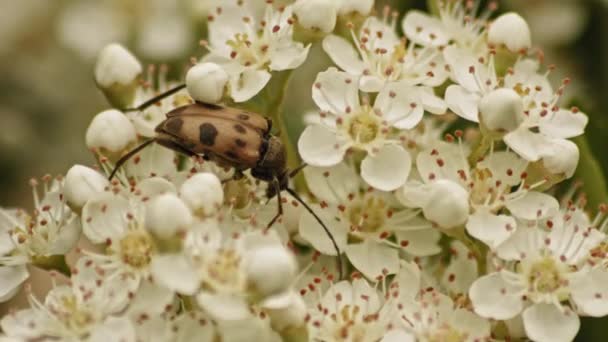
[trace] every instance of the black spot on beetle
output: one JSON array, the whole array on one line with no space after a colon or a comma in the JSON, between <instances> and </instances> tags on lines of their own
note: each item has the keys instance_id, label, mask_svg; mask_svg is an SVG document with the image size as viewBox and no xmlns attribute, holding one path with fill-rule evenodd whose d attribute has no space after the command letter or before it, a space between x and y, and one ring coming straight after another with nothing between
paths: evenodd
<instances>
[{"instance_id":1,"label":"black spot on beetle","mask_svg":"<svg viewBox=\"0 0 608 342\"><path fill-rule=\"evenodd\" d=\"M179 133L183 125L183 120L179 118L170 118L172 119L168 119L165 125L165 129L169 132L174 133Z\"/></svg>"},{"instance_id":2,"label":"black spot on beetle","mask_svg":"<svg viewBox=\"0 0 608 342\"><path fill-rule=\"evenodd\" d=\"M245 126L244 128L243 126L239 124L235 124L233 127L236 131L237 132L241 134L245 134L246 132Z\"/></svg>"},{"instance_id":3,"label":"black spot on beetle","mask_svg":"<svg viewBox=\"0 0 608 342\"><path fill-rule=\"evenodd\" d=\"M225 152L225 154L228 158L236 160L238 160L238 154L233 151L229 151Z\"/></svg>"},{"instance_id":4,"label":"black spot on beetle","mask_svg":"<svg viewBox=\"0 0 608 342\"><path fill-rule=\"evenodd\" d=\"M250 116L248 114L244 113L240 114L239 113L238 118L241 120L246 121L250 119Z\"/></svg>"},{"instance_id":5,"label":"black spot on beetle","mask_svg":"<svg viewBox=\"0 0 608 342\"><path fill-rule=\"evenodd\" d=\"M218 132L216 128L213 124L207 123L202 123L199 128L200 132L199 139L200 141L203 145L212 146L214 145L216 136L217 136Z\"/></svg>"},{"instance_id":6,"label":"black spot on beetle","mask_svg":"<svg viewBox=\"0 0 608 342\"><path fill-rule=\"evenodd\" d=\"M246 146L246 142L244 140L237 138L235 141L235 143L238 147L243 148Z\"/></svg>"}]
</instances>

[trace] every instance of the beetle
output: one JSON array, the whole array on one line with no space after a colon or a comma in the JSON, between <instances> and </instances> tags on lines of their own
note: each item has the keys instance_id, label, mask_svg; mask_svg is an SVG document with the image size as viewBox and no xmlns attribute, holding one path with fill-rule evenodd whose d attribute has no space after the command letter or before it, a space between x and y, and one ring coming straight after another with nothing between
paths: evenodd
<instances>
[{"instance_id":1,"label":"beetle","mask_svg":"<svg viewBox=\"0 0 608 342\"><path fill-rule=\"evenodd\" d=\"M254 178L269 183L266 195L270 200L276 195L278 203L277 213L268 224L266 229L270 228L283 214L281 192L286 191L298 201L316 220L321 225L331 241L337 254L337 266L339 275L342 279L342 268L339 248L331 232L310 206L306 204L294 190L289 187L289 179L293 177L307 165L302 165L293 170L287 168L286 149L279 137L271 133L272 120L260 114L235 108L197 102L176 108L166 114L166 118L155 128L156 137L146 141L127 153L118 160L109 177L110 181L122 165L132 157L150 144L155 143L190 157L201 156L206 160L213 161L222 166L235 168L235 178L242 177L245 170L249 170ZM186 87L184 83L156 96L134 108L129 108L124 111L141 111L176 93Z\"/></svg>"}]
</instances>

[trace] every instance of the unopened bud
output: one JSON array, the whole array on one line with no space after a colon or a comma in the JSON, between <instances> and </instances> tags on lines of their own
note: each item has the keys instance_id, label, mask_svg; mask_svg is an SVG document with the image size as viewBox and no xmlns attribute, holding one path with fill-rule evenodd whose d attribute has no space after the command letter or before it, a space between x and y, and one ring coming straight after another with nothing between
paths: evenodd
<instances>
[{"instance_id":1,"label":"unopened bud","mask_svg":"<svg viewBox=\"0 0 608 342\"><path fill-rule=\"evenodd\" d=\"M298 22L304 29L315 30L319 30L325 33L329 33L333 31L335 27L337 18L337 8L336 3L332 0L298 0L294 5L293 10L298 20Z\"/></svg>"},{"instance_id":2,"label":"unopened bud","mask_svg":"<svg viewBox=\"0 0 608 342\"><path fill-rule=\"evenodd\" d=\"M338 15L347 15L355 13L359 13L360 15L367 16L370 14L374 4L374 0L342 0L338 1L339 5L338 10Z\"/></svg>"},{"instance_id":3,"label":"unopened bud","mask_svg":"<svg viewBox=\"0 0 608 342\"><path fill-rule=\"evenodd\" d=\"M135 98L136 90L138 85L137 81L142 72L142 67L139 61L125 48L119 44L114 43L108 45L102 49L98 57L94 72L96 82L108 100L114 107L123 109L131 106Z\"/></svg>"},{"instance_id":4,"label":"unopened bud","mask_svg":"<svg viewBox=\"0 0 608 342\"><path fill-rule=\"evenodd\" d=\"M186 76L186 83L187 89L191 97L196 100L205 103L214 104L220 102L224 96L225 88L228 82L229 77L225 70L220 66L214 63L202 63L194 66L189 70Z\"/></svg>"},{"instance_id":5,"label":"unopened bud","mask_svg":"<svg viewBox=\"0 0 608 342\"><path fill-rule=\"evenodd\" d=\"M281 293L288 289L291 286L297 271L297 267L295 259L291 253L281 245L278 244L273 246L264 246L255 248L248 253L248 258L247 271L248 279L257 292L264 297Z\"/></svg>"},{"instance_id":6,"label":"unopened bud","mask_svg":"<svg viewBox=\"0 0 608 342\"><path fill-rule=\"evenodd\" d=\"M112 109L101 112L94 117L87 130L86 135L86 144L89 149L104 149L113 152L118 152L123 150L131 143L136 141L136 132L134 127L130 120L120 111Z\"/></svg>"},{"instance_id":7,"label":"unopened bud","mask_svg":"<svg viewBox=\"0 0 608 342\"><path fill-rule=\"evenodd\" d=\"M511 12L509 12L498 17L490 26L488 32L488 43L496 45L503 45L512 52L518 52L527 49L531 47L531 36L529 27L526 21L518 14Z\"/></svg>"},{"instance_id":8,"label":"unopened bud","mask_svg":"<svg viewBox=\"0 0 608 342\"><path fill-rule=\"evenodd\" d=\"M181 231L185 231L192 222L193 219L190 210L182 200L173 193L165 193L153 199L147 208L146 213L146 227L157 236L161 238L171 238Z\"/></svg>"},{"instance_id":9,"label":"unopened bud","mask_svg":"<svg viewBox=\"0 0 608 342\"><path fill-rule=\"evenodd\" d=\"M518 128L523 120L523 102L520 96L514 90L506 88L501 88L491 92L483 97L479 103L480 121L485 129L492 133L503 134L510 132Z\"/></svg>"},{"instance_id":10,"label":"unopened bud","mask_svg":"<svg viewBox=\"0 0 608 342\"><path fill-rule=\"evenodd\" d=\"M453 228L462 225L467 221L469 213L469 195L467 191L458 184L452 181L446 180L439 180L429 185L429 196L427 202L423 208L423 213L426 218L444 228Z\"/></svg>"},{"instance_id":11,"label":"unopened bud","mask_svg":"<svg viewBox=\"0 0 608 342\"><path fill-rule=\"evenodd\" d=\"M76 210L80 209L93 197L103 191L109 185L109 181L102 175L98 172L90 168L80 165L74 165L66 174L64 186L64 193L66 200L70 207Z\"/></svg>"},{"instance_id":12,"label":"unopened bud","mask_svg":"<svg viewBox=\"0 0 608 342\"><path fill-rule=\"evenodd\" d=\"M573 176L578 165L580 154L579 150L576 144L568 140L562 139L555 139L552 144L550 151L542 156L542 162L546 170L555 175L561 175L568 179Z\"/></svg>"},{"instance_id":13,"label":"unopened bud","mask_svg":"<svg viewBox=\"0 0 608 342\"><path fill-rule=\"evenodd\" d=\"M224 195L222 185L219 179L213 173L198 173L185 181L180 188L180 197L196 215L205 217L214 214L222 204Z\"/></svg>"}]
</instances>

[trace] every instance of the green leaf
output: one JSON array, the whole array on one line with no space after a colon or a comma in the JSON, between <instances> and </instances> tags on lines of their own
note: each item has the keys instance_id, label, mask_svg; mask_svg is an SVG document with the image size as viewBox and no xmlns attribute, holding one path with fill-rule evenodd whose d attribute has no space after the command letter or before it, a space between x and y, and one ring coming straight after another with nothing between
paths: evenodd
<instances>
[{"instance_id":1,"label":"green leaf","mask_svg":"<svg viewBox=\"0 0 608 342\"><path fill-rule=\"evenodd\" d=\"M606 181L601 167L594 155L585 136L583 136L573 139L580 151L580 161L576 172L574 178L583 182L583 191L586 195L588 201L589 207L595 209L599 204L608 202L608 190Z\"/></svg>"}]
</instances>

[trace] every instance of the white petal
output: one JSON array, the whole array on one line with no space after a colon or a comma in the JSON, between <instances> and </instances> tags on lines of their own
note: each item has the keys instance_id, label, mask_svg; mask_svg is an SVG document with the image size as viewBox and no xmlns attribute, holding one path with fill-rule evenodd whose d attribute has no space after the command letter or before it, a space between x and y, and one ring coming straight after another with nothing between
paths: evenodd
<instances>
[{"instance_id":1,"label":"white petal","mask_svg":"<svg viewBox=\"0 0 608 342\"><path fill-rule=\"evenodd\" d=\"M409 39L416 43L424 46L428 45L435 46L446 45L450 39L450 35L445 29L441 21L437 18L428 15L428 14L418 11L409 11L402 23L402 27L405 34Z\"/></svg>"},{"instance_id":2,"label":"white petal","mask_svg":"<svg viewBox=\"0 0 608 342\"><path fill-rule=\"evenodd\" d=\"M99 197L89 200L82 210L82 229L86 237L94 243L104 243L109 239L118 239L123 236L127 227L126 216L130 209L129 202L123 197L107 193L103 193Z\"/></svg>"},{"instance_id":3,"label":"white petal","mask_svg":"<svg viewBox=\"0 0 608 342\"><path fill-rule=\"evenodd\" d=\"M247 69L237 77L230 78L231 96L235 102L244 102L250 99L259 93L266 85L271 78L271 74L267 71L263 70Z\"/></svg>"},{"instance_id":4,"label":"white petal","mask_svg":"<svg viewBox=\"0 0 608 342\"><path fill-rule=\"evenodd\" d=\"M135 293L135 297L131 300L127 310L129 315L132 317L140 317L141 314L156 315L160 315L164 313L168 304L172 303L175 297L174 292L165 287L159 285L148 281L142 281L139 287Z\"/></svg>"},{"instance_id":5,"label":"white petal","mask_svg":"<svg viewBox=\"0 0 608 342\"><path fill-rule=\"evenodd\" d=\"M360 90L364 92L375 93L381 91L384 87L387 82L386 80L378 76L371 74L373 75L362 75L360 79L359 84Z\"/></svg>"},{"instance_id":6,"label":"white petal","mask_svg":"<svg viewBox=\"0 0 608 342\"><path fill-rule=\"evenodd\" d=\"M551 141L543 135L536 133L534 133L524 127L518 129L505 135L503 139L504 141L509 147L523 158L529 161L537 161L546 153L550 152Z\"/></svg>"},{"instance_id":7,"label":"white petal","mask_svg":"<svg viewBox=\"0 0 608 342\"><path fill-rule=\"evenodd\" d=\"M91 336L86 340L92 342L118 341L131 342L136 342L136 335L134 327L129 318L125 317L108 317L101 325L97 325L91 332Z\"/></svg>"},{"instance_id":8,"label":"white petal","mask_svg":"<svg viewBox=\"0 0 608 342\"><path fill-rule=\"evenodd\" d=\"M418 87L420 99L425 110L433 114L441 115L446 113L447 109L447 105L443 98L436 96L432 88L428 87Z\"/></svg>"},{"instance_id":9,"label":"white petal","mask_svg":"<svg viewBox=\"0 0 608 342\"><path fill-rule=\"evenodd\" d=\"M584 114L579 112L575 113L569 110L563 110L563 109L551 114L549 114L550 118L546 120L541 120L539 127L541 133L553 138L563 138L565 139L575 137L583 134L589 118Z\"/></svg>"},{"instance_id":10,"label":"white petal","mask_svg":"<svg viewBox=\"0 0 608 342\"><path fill-rule=\"evenodd\" d=\"M418 95L420 92L417 88L413 87L404 86L403 82L393 82L384 87L375 101L374 108L382 113L382 117L393 126L402 129L410 129L416 126L423 117L424 109Z\"/></svg>"},{"instance_id":11,"label":"white petal","mask_svg":"<svg viewBox=\"0 0 608 342\"><path fill-rule=\"evenodd\" d=\"M216 320L225 320L232 321L243 320L251 316L248 303L243 298L227 294L210 294L202 291L197 297L197 301L202 308L205 311Z\"/></svg>"},{"instance_id":12,"label":"white petal","mask_svg":"<svg viewBox=\"0 0 608 342\"><path fill-rule=\"evenodd\" d=\"M467 337L467 341L479 341L490 340L491 328L489 321L480 317L467 309L462 309L458 308L453 311L449 318L449 326L466 335Z\"/></svg>"},{"instance_id":13,"label":"white petal","mask_svg":"<svg viewBox=\"0 0 608 342\"><path fill-rule=\"evenodd\" d=\"M128 174L137 178L147 178L153 176L172 176L176 171L176 166L174 162L175 152L157 144L148 147L139 153L138 154L139 158L132 158L127 162L126 167Z\"/></svg>"},{"instance_id":14,"label":"white petal","mask_svg":"<svg viewBox=\"0 0 608 342\"><path fill-rule=\"evenodd\" d=\"M59 255L66 254L74 248L80 238L81 232L81 221L77 217L73 217L69 222L62 226L59 231L58 235L56 235L48 251L49 254L54 255Z\"/></svg>"},{"instance_id":15,"label":"white petal","mask_svg":"<svg viewBox=\"0 0 608 342\"><path fill-rule=\"evenodd\" d=\"M19 266L0 266L0 297L3 297L12 292L22 284L29 276L26 266L23 265ZM4 298L7 300L10 298Z\"/></svg>"},{"instance_id":16,"label":"white petal","mask_svg":"<svg viewBox=\"0 0 608 342\"><path fill-rule=\"evenodd\" d=\"M344 140L337 136L336 132L322 125L312 125L307 127L301 135L298 141L298 149L303 160L307 163L314 166L324 167L336 165L342 161L348 146Z\"/></svg>"},{"instance_id":17,"label":"white petal","mask_svg":"<svg viewBox=\"0 0 608 342\"><path fill-rule=\"evenodd\" d=\"M480 99L479 95L470 92L458 85L451 85L446 89L445 100L449 108L455 113L464 119L475 122L479 122L478 113L478 106Z\"/></svg>"},{"instance_id":18,"label":"white petal","mask_svg":"<svg viewBox=\"0 0 608 342\"><path fill-rule=\"evenodd\" d=\"M513 215L519 218L530 220L542 219L556 215L559 210L559 203L555 198L549 195L535 191L529 191L524 195L514 200L507 201L506 205Z\"/></svg>"},{"instance_id":19,"label":"white petal","mask_svg":"<svg viewBox=\"0 0 608 342\"><path fill-rule=\"evenodd\" d=\"M569 284L572 299L577 306L578 310L586 315L596 317L602 317L608 314L608 272L599 266L588 271L581 271L579 275L569 280Z\"/></svg>"},{"instance_id":20,"label":"white petal","mask_svg":"<svg viewBox=\"0 0 608 342\"><path fill-rule=\"evenodd\" d=\"M404 330L392 330L387 333L384 336L380 342L415 342L416 340L415 336L409 333Z\"/></svg>"},{"instance_id":21,"label":"white petal","mask_svg":"<svg viewBox=\"0 0 608 342\"><path fill-rule=\"evenodd\" d=\"M397 273L399 269L399 258L397 250L382 244L370 241L366 239L363 243L348 245L345 250L346 254L353 265L359 271L366 277L369 279L375 279L380 276Z\"/></svg>"},{"instance_id":22,"label":"white petal","mask_svg":"<svg viewBox=\"0 0 608 342\"><path fill-rule=\"evenodd\" d=\"M568 341L572 341L578 332L580 325L580 321L578 315L568 308L563 306L564 313L553 304L547 304L539 303L527 308L522 315L527 336L534 341L543 342Z\"/></svg>"},{"instance_id":23,"label":"white petal","mask_svg":"<svg viewBox=\"0 0 608 342\"><path fill-rule=\"evenodd\" d=\"M510 261L511 260L521 260L525 258L530 258L538 255L541 250L545 247L544 243L547 233L538 229L528 227L524 225L520 225L510 237L496 248L495 251L499 258Z\"/></svg>"},{"instance_id":24,"label":"white petal","mask_svg":"<svg viewBox=\"0 0 608 342\"><path fill-rule=\"evenodd\" d=\"M11 314L4 315L0 322L0 326L3 333L18 338L15 340L21 342L25 341L36 340L45 333L46 323L48 320L47 316L39 310L33 309L24 309Z\"/></svg>"},{"instance_id":25,"label":"white petal","mask_svg":"<svg viewBox=\"0 0 608 342\"><path fill-rule=\"evenodd\" d=\"M336 251L330 239L324 229L312 215L306 212L300 216L299 233L302 238L307 241L318 251L327 255L336 255ZM329 209L322 209L318 206L312 206L314 211L320 218L332 234L339 248L343 251L345 244L346 246L347 230L348 229L342 222L336 222L332 214Z\"/></svg>"},{"instance_id":26,"label":"white petal","mask_svg":"<svg viewBox=\"0 0 608 342\"><path fill-rule=\"evenodd\" d=\"M327 70L318 74L312 89L313 100L322 111L339 114L347 112L347 107L353 112L357 112L360 105L358 91L358 77L340 71L332 67Z\"/></svg>"},{"instance_id":27,"label":"white petal","mask_svg":"<svg viewBox=\"0 0 608 342\"><path fill-rule=\"evenodd\" d=\"M15 249L15 245L12 238L9 234L10 231L17 228L21 229L25 228L26 223L25 222L26 215L22 213L18 215L18 211L13 209L6 209L0 208L0 255L4 255L8 254Z\"/></svg>"},{"instance_id":28,"label":"white petal","mask_svg":"<svg viewBox=\"0 0 608 342\"><path fill-rule=\"evenodd\" d=\"M338 67L347 72L354 75L360 75L365 67L364 63L360 59L357 50L345 39L339 36L331 34L324 38L322 45L324 50Z\"/></svg>"},{"instance_id":29,"label":"white petal","mask_svg":"<svg viewBox=\"0 0 608 342\"><path fill-rule=\"evenodd\" d=\"M522 290L506 282L503 278L500 273L493 273L480 278L473 283L469 291L469 295L473 304L474 310L476 313L483 317L501 320L509 319L514 317L521 312L523 305L523 301L517 293Z\"/></svg>"},{"instance_id":30,"label":"white petal","mask_svg":"<svg viewBox=\"0 0 608 342\"><path fill-rule=\"evenodd\" d=\"M426 229L407 231L396 232L395 234L398 242L402 247L405 252L414 256L423 257L438 254L441 250L439 243L442 234L436 229L432 228L433 229Z\"/></svg>"},{"instance_id":31,"label":"white petal","mask_svg":"<svg viewBox=\"0 0 608 342\"><path fill-rule=\"evenodd\" d=\"M175 185L169 181L164 178L158 177L153 177L151 178L147 178L138 183L136 186L139 191L137 192L142 199L147 198L149 199L158 195L169 193L176 193L177 191Z\"/></svg>"},{"instance_id":32,"label":"white petal","mask_svg":"<svg viewBox=\"0 0 608 342\"><path fill-rule=\"evenodd\" d=\"M515 232L517 224L513 217L505 215L496 215L488 211L483 210L479 210L471 215L466 225L467 232L472 236L482 241L493 249L503 242Z\"/></svg>"},{"instance_id":33,"label":"white petal","mask_svg":"<svg viewBox=\"0 0 608 342\"><path fill-rule=\"evenodd\" d=\"M481 170L486 169L491 170L493 178L500 181L505 185L514 186L521 183L521 175L527 169L528 162L514 153L506 151L495 151L494 153L477 163L477 168Z\"/></svg>"},{"instance_id":34,"label":"white petal","mask_svg":"<svg viewBox=\"0 0 608 342\"><path fill-rule=\"evenodd\" d=\"M347 201L349 194L356 194L360 189L360 182L359 177L354 168L345 163L341 163L332 167L322 168L313 166L304 168L303 171L309 189L313 195L320 200L326 201L330 204L339 204Z\"/></svg>"},{"instance_id":35,"label":"white petal","mask_svg":"<svg viewBox=\"0 0 608 342\"><path fill-rule=\"evenodd\" d=\"M294 69L300 66L306 59L311 45L310 44L305 47L302 43L294 43L292 40L270 53L270 57L271 61L269 67L272 71L280 71Z\"/></svg>"},{"instance_id":36,"label":"white petal","mask_svg":"<svg viewBox=\"0 0 608 342\"><path fill-rule=\"evenodd\" d=\"M396 145L387 145L380 149L377 154L373 155L368 154L361 164L361 175L364 180L374 188L384 191L392 191L404 185L409 175L411 168L411 158L408 152L401 147Z\"/></svg>"},{"instance_id":37,"label":"white petal","mask_svg":"<svg viewBox=\"0 0 608 342\"><path fill-rule=\"evenodd\" d=\"M443 142L432 144L428 149L419 153L416 160L416 166L423 181L427 183L442 179L450 180L456 183L464 185L464 180L460 177L463 170L468 179L469 167L466 157L460 147L455 144L450 144Z\"/></svg>"},{"instance_id":38,"label":"white petal","mask_svg":"<svg viewBox=\"0 0 608 342\"><path fill-rule=\"evenodd\" d=\"M398 201L405 206L409 208L421 208L425 206L428 202L430 195L429 188L430 190L431 185L425 184L419 181L414 181L410 180L401 188L395 193Z\"/></svg>"},{"instance_id":39,"label":"white petal","mask_svg":"<svg viewBox=\"0 0 608 342\"><path fill-rule=\"evenodd\" d=\"M163 255L155 257L151 263L151 271L154 278L158 283L168 288L183 294L190 295L194 294L200 285L200 277L196 269L185 256L177 254L172 255Z\"/></svg>"},{"instance_id":40,"label":"white petal","mask_svg":"<svg viewBox=\"0 0 608 342\"><path fill-rule=\"evenodd\" d=\"M486 83L488 80L491 85L497 85L496 74L491 72L486 64L479 63L479 60L472 50L470 49L461 48L455 45L450 45L444 49L443 54L447 64L451 67L452 77L456 82L458 84L470 92L479 94L484 93L484 89L488 89L490 87L480 85L480 83Z\"/></svg>"},{"instance_id":41,"label":"white petal","mask_svg":"<svg viewBox=\"0 0 608 342\"><path fill-rule=\"evenodd\" d=\"M450 245L452 253L449 264L443 273L442 283L449 292L448 293L453 297L456 295L466 294L472 284L478 277L477 263L475 258L471 255L469 250L465 245L458 241L453 241Z\"/></svg>"}]
</instances>

